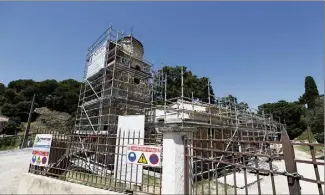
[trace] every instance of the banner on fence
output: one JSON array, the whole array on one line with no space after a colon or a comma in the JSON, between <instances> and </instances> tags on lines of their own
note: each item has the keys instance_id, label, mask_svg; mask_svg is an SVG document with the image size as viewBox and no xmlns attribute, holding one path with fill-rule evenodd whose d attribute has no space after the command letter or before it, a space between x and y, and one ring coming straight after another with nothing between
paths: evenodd
<instances>
[{"instance_id":1,"label":"banner on fence","mask_svg":"<svg viewBox=\"0 0 325 195\"><path fill-rule=\"evenodd\" d=\"M31 162L29 162L33 165L41 166L43 167L48 165L49 158L51 145L52 139L52 135L50 134L37 134L34 141L32 155Z\"/></svg>"},{"instance_id":2,"label":"banner on fence","mask_svg":"<svg viewBox=\"0 0 325 195\"><path fill-rule=\"evenodd\" d=\"M161 165L161 147L157 146L145 145L128 145L127 150L127 163L134 164L149 166L153 167L157 167Z\"/></svg>"}]
</instances>

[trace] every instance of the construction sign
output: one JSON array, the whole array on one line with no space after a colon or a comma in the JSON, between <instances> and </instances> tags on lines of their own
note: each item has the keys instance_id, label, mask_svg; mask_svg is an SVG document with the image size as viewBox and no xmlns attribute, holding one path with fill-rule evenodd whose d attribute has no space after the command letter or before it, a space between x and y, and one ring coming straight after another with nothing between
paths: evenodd
<instances>
[{"instance_id":1,"label":"construction sign","mask_svg":"<svg viewBox=\"0 0 325 195\"><path fill-rule=\"evenodd\" d=\"M52 135L50 134L37 134L35 138L33 147L32 156L30 164L33 165L40 166L44 167L48 165L49 158L51 145L52 139Z\"/></svg>"},{"instance_id":2,"label":"construction sign","mask_svg":"<svg viewBox=\"0 0 325 195\"><path fill-rule=\"evenodd\" d=\"M161 155L161 147L156 146L144 145L128 145L127 150L127 163L131 164L135 164L149 166L156 167L161 166L161 159L160 161Z\"/></svg>"}]
</instances>

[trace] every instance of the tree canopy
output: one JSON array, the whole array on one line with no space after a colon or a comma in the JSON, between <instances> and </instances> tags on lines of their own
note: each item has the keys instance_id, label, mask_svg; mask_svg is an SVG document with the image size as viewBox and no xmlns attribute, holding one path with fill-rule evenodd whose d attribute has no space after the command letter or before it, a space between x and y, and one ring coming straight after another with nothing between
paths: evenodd
<instances>
[{"instance_id":1,"label":"tree canopy","mask_svg":"<svg viewBox=\"0 0 325 195\"><path fill-rule=\"evenodd\" d=\"M301 121L301 117L303 116L304 111L304 107L298 102L289 102L282 100L279 101L275 103L268 103L258 106L258 114L262 114L263 110L264 112L265 113L269 113L273 115L273 119L281 122L286 124L286 129L291 140L292 139L293 139L300 135L306 129L306 125Z\"/></svg>"},{"instance_id":2,"label":"tree canopy","mask_svg":"<svg viewBox=\"0 0 325 195\"><path fill-rule=\"evenodd\" d=\"M317 86L313 78L314 77L308 76L306 77L305 78L305 92L299 99L300 102L304 104L307 104L309 110L315 108L315 104L318 97L319 99L319 94Z\"/></svg>"},{"instance_id":3,"label":"tree canopy","mask_svg":"<svg viewBox=\"0 0 325 195\"><path fill-rule=\"evenodd\" d=\"M188 70L187 67L178 66L174 67L168 66L164 66L159 72L167 75L167 99L179 97L181 97L181 74L183 68L183 71L184 97L191 98L193 94L193 98L208 103L209 101L208 90L210 90L210 103L215 103L214 93L212 88L211 83L207 77L199 77L196 75L191 72L193 71ZM160 90L164 90L163 86Z\"/></svg>"},{"instance_id":4,"label":"tree canopy","mask_svg":"<svg viewBox=\"0 0 325 195\"><path fill-rule=\"evenodd\" d=\"M34 94L36 94L35 103L35 107L43 107L45 106L53 110L64 112L71 114L76 111L78 103L79 92L81 83L75 80L71 79L64 80L59 82L55 80L46 80L38 82L30 79L18 79L10 82L7 87L4 84L0 83L0 103L1 113L6 116L11 117L19 117L22 122L26 122L27 121L32 98Z\"/></svg>"}]
</instances>

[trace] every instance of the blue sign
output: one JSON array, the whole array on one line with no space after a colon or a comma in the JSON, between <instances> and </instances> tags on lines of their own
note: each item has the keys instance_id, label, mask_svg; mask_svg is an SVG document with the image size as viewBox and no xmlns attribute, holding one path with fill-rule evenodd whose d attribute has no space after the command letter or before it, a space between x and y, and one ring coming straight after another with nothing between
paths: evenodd
<instances>
[{"instance_id":1,"label":"blue sign","mask_svg":"<svg viewBox=\"0 0 325 195\"><path fill-rule=\"evenodd\" d=\"M134 152L130 152L128 155L128 158L130 162L134 162L136 159L136 154Z\"/></svg>"},{"instance_id":2,"label":"blue sign","mask_svg":"<svg viewBox=\"0 0 325 195\"><path fill-rule=\"evenodd\" d=\"M155 154L151 154L149 158L149 159L151 163L151 164L156 165L159 161L159 157Z\"/></svg>"}]
</instances>

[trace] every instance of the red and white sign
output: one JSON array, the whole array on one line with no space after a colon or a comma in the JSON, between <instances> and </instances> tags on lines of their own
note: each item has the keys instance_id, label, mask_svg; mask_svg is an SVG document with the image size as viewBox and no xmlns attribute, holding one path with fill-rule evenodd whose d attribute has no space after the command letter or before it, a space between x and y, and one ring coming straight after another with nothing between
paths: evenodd
<instances>
[{"instance_id":1,"label":"red and white sign","mask_svg":"<svg viewBox=\"0 0 325 195\"><path fill-rule=\"evenodd\" d=\"M147 166L157 167L161 166L161 147L159 146L145 145L128 145L127 148L127 163L131 164L135 164Z\"/></svg>"}]
</instances>

